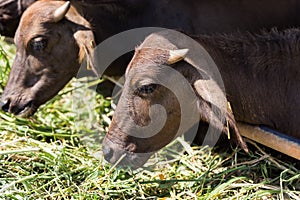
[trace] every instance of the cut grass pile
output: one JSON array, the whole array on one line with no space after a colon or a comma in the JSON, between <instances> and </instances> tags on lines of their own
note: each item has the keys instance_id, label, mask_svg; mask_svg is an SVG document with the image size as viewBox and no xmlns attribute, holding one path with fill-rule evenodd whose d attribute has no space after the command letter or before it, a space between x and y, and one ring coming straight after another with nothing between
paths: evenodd
<instances>
[{"instance_id":1,"label":"cut grass pile","mask_svg":"<svg viewBox=\"0 0 300 200\"><path fill-rule=\"evenodd\" d=\"M40 108L34 116L28 119L17 118L9 114L0 111L0 199L300 199L300 171L293 160L288 161L269 155L260 147L253 143L251 155L246 155L239 149L230 149L226 152L217 152L208 147L191 147L184 142L180 138L159 153L152 157L146 167L133 171L129 169L120 169L105 162L101 150L101 141L104 136L113 113L110 101L103 98L94 91L86 88L96 85L99 81L91 78L81 78L70 82L56 97ZM14 47L4 42L2 37L0 44L0 95L3 90L14 53ZM186 151L175 151L173 146L183 146Z\"/></svg>"}]
</instances>

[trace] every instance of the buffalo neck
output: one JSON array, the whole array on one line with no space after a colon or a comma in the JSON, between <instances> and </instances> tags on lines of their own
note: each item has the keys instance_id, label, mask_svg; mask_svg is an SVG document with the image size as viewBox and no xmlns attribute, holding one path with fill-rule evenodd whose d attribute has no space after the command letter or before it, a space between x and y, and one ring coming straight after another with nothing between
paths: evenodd
<instances>
[{"instance_id":1,"label":"buffalo neck","mask_svg":"<svg viewBox=\"0 0 300 200\"><path fill-rule=\"evenodd\" d=\"M299 92L300 84L299 77L300 71L298 64L300 61L300 44L299 46L300 32L298 29L289 29L284 31L273 30L269 32L262 32L258 34L244 33L238 33L222 35L204 36L197 39L205 48L214 60L222 76L225 87L227 98L232 104L234 114L237 120L247 122L251 124L263 124L278 130L287 134L293 135L297 134L297 127L300 122L299 120L300 110L298 101L300 97Z\"/></svg>"}]
</instances>

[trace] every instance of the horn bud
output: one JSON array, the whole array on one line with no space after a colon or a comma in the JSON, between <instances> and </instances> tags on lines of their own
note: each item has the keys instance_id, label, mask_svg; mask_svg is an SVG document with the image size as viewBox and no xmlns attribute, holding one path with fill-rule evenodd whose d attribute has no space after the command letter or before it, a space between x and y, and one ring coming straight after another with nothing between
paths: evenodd
<instances>
[{"instance_id":1,"label":"horn bud","mask_svg":"<svg viewBox=\"0 0 300 200\"><path fill-rule=\"evenodd\" d=\"M170 50L169 53L169 58L167 62L169 64L174 64L184 59L185 58L187 53L188 53L189 49L180 49L176 50Z\"/></svg>"},{"instance_id":2,"label":"horn bud","mask_svg":"<svg viewBox=\"0 0 300 200\"><path fill-rule=\"evenodd\" d=\"M56 23L63 19L69 10L70 8L70 1L68 1L63 4L63 5L56 9L53 16L55 18L53 18L55 23Z\"/></svg>"}]
</instances>

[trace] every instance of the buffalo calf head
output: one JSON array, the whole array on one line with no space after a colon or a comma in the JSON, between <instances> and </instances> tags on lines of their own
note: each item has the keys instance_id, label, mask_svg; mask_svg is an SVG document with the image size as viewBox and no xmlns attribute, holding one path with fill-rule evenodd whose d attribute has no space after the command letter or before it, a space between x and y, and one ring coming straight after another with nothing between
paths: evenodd
<instances>
[{"instance_id":1,"label":"buffalo calf head","mask_svg":"<svg viewBox=\"0 0 300 200\"><path fill-rule=\"evenodd\" d=\"M189 63L185 61L185 57L188 52L188 49L173 49L147 48L142 45L137 48L134 56L127 68L126 78L122 94L117 105L109 130L103 141L103 151L105 159L112 163L119 162L120 165L135 168L142 166L149 158L155 152L165 146L178 136L187 132L199 122L204 122L210 124L213 128L221 133L228 134L230 128L237 135L239 135L233 115L227 111L225 94L209 79L205 73L201 72ZM223 102L225 106L222 107L219 96L223 98ZM156 43L152 41L148 39L148 42ZM216 95L213 93L221 93Z\"/></svg>"},{"instance_id":2,"label":"buffalo calf head","mask_svg":"<svg viewBox=\"0 0 300 200\"><path fill-rule=\"evenodd\" d=\"M15 35L16 52L16 56L14 60L6 87L2 95L1 102L1 106L3 110L17 115L26 117L32 115L37 109L42 104L49 100L59 92L77 72L83 59L86 55L89 57L93 49L94 39L90 24L80 15L79 11L68 2L62 1L56 1L42 0L36 2L25 11L21 19L19 26Z\"/></svg>"}]
</instances>

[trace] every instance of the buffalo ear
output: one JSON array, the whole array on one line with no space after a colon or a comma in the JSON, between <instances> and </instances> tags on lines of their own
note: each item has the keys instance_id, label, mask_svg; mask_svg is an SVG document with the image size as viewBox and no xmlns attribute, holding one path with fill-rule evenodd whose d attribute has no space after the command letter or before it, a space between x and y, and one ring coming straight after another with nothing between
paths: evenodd
<instances>
[{"instance_id":1,"label":"buffalo ear","mask_svg":"<svg viewBox=\"0 0 300 200\"><path fill-rule=\"evenodd\" d=\"M77 25L72 26L73 34L73 36L79 48L79 56L78 54L79 59L78 59L80 64L82 63L85 58L87 62L87 68L94 71L94 72L97 76L98 74L94 65L94 50L96 45L95 42L95 38L93 33L91 24L74 8L72 6L72 12L68 12L66 16L68 20L72 21L72 22Z\"/></svg>"},{"instance_id":2,"label":"buffalo ear","mask_svg":"<svg viewBox=\"0 0 300 200\"><path fill-rule=\"evenodd\" d=\"M214 80L209 78L210 79L199 79L194 82L194 87L197 93L201 98L210 103L218 107L219 109L224 110L225 110L226 106L226 97L223 90L221 88Z\"/></svg>"},{"instance_id":3,"label":"buffalo ear","mask_svg":"<svg viewBox=\"0 0 300 200\"><path fill-rule=\"evenodd\" d=\"M98 75L94 63L94 54L95 44L94 35L92 31L88 29L86 30L78 30L74 35L74 37L79 47L79 62L82 63L84 59L86 59L87 65L87 69L92 70L93 70L96 75Z\"/></svg>"},{"instance_id":4,"label":"buffalo ear","mask_svg":"<svg viewBox=\"0 0 300 200\"><path fill-rule=\"evenodd\" d=\"M53 21L56 23L62 20L66 15L70 8L70 2L68 1L63 4L63 5L56 9L53 15Z\"/></svg>"},{"instance_id":5,"label":"buffalo ear","mask_svg":"<svg viewBox=\"0 0 300 200\"><path fill-rule=\"evenodd\" d=\"M218 84L212 79L199 79L194 82L194 87L196 91L200 98L199 101L201 101L201 105L199 109L200 114L202 120L208 123L212 123L214 127L220 130L224 134L228 135L229 139L232 136L232 139L237 142L244 151L248 153L248 148L241 135L237 127L237 123L236 122L229 102L228 102L224 92ZM217 107L217 109L213 109L213 106ZM218 112L215 111L218 110Z\"/></svg>"}]
</instances>

